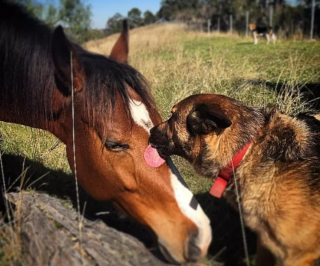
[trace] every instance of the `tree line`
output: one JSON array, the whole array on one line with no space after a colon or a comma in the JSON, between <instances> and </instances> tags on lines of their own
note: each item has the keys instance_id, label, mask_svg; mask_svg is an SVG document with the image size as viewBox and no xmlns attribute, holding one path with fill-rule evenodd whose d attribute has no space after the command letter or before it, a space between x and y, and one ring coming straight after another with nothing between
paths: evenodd
<instances>
[{"instance_id":1,"label":"tree line","mask_svg":"<svg viewBox=\"0 0 320 266\"><path fill-rule=\"evenodd\" d=\"M143 25L147 25L156 21L179 21L187 23L200 25L203 29L207 29L207 24L210 20L211 30L218 30L226 32L230 29L230 16L232 16L232 27L240 34L246 33L246 16L249 15L249 23L255 23L268 26L273 26L274 30L278 32L284 37L290 37L295 34L306 35L310 34L311 20L311 6L312 0L215 0L162 0L159 11L153 15L149 10L142 15L141 11L137 8L133 8L127 15L132 27L138 27ZM107 20L106 27L109 32L118 32L121 27L121 21L124 17L118 13ZM320 36L320 19L316 19L320 17L320 0L316 0L314 30L315 35Z\"/></svg>"},{"instance_id":2,"label":"tree line","mask_svg":"<svg viewBox=\"0 0 320 266\"><path fill-rule=\"evenodd\" d=\"M143 14L140 9L134 7L124 16L119 13L117 13L106 21L106 25L104 30L91 29L91 6L82 0L59 0L58 2L46 4L37 0L8 0L24 5L29 12L41 19L51 26L55 26L60 23L65 27L68 34L72 36L77 42L83 42L93 39L101 38L110 34L121 31L123 18L127 18L129 21L130 28L138 27L164 21L178 21L193 25L197 25L198 28L207 29L208 20L210 23L210 30L218 30L226 32L230 29L231 24L230 16L232 16L232 28L240 34L246 33L246 16L249 16L249 23L254 23L266 25L272 25L278 36L287 37L297 34L304 36L310 34L311 22L311 3L315 1L314 36L320 37L320 0L165 0L161 0L160 9L154 14L150 11L145 11Z\"/></svg>"},{"instance_id":3,"label":"tree line","mask_svg":"<svg viewBox=\"0 0 320 266\"><path fill-rule=\"evenodd\" d=\"M87 4L81 0L60 0L56 3L50 2L45 3L35 0L9 0L10 1L22 5L29 13L38 18L44 21L48 25L53 27L59 24L63 25L67 34L71 36L78 42L83 42L96 37L103 37L104 35L102 31L94 30L91 29L91 6Z\"/></svg>"},{"instance_id":4,"label":"tree line","mask_svg":"<svg viewBox=\"0 0 320 266\"><path fill-rule=\"evenodd\" d=\"M127 14L127 16L125 17L119 13L117 13L106 21L106 32L111 33L120 32L122 28L122 20L126 18L130 21L129 22L130 28L134 28L155 23L158 19L159 21L159 17L148 10L146 11L142 14L141 10L137 8L132 8Z\"/></svg>"}]
</instances>

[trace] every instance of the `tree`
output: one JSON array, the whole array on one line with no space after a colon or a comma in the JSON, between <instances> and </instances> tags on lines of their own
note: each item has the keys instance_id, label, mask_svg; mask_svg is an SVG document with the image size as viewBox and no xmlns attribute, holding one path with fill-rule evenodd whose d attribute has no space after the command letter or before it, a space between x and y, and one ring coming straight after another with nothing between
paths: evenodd
<instances>
[{"instance_id":1,"label":"tree","mask_svg":"<svg viewBox=\"0 0 320 266\"><path fill-rule=\"evenodd\" d=\"M70 30L70 31L73 35L77 35L84 31L88 30L90 28L91 20L91 7L90 5L86 5L80 0L60 0L59 17L59 18Z\"/></svg>"},{"instance_id":2,"label":"tree","mask_svg":"<svg viewBox=\"0 0 320 266\"><path fill-rule=\"evenodd\" d=\"M107 29L109 33L113 33L120 32L122 28L122 21L124 18L120 13L116 13L113 17L109 18L106 24L106 29Z\"/></svg>"},{"instance_id":3,"label":"tree","mask_svg":"<svg viewBox=\"0 0 320 266\"><path fill-rule=\"evenodd\" d=\"M52 4L46 6L38 1L32 0L13 0L11 1L19 3L24 6L25 6L27 11L36 17L40 19L45 21L48 25L54 26L58 23L60 23L67 28L67 32L75 37L76 37L83 32L88 30L90 28L91 20L91 9L90 5L85 5L82 0L60 0L58 8Z\"/></svg>"},{"instance_id":4,"label":"tree","mask_svg":"<svg viewBox=\"0 0 320 266\"><path fill-rule=\"evenodd\" d=\"M43 19L48 25L53 26L59 21L59 12L57 8L52 4L50 4L47 9L44 13L44 19Z\"/></svg>"},{"instance_id":5,"label":"tree","mask_svg":"<svg viewBox=\"0 0 320 266\"><path fill-rule=\"evenodd\" d=\"M36 2L32 0L11 0L12 2L17 3L22 5L26 8L27 12L38 18L42 19L42 15L44 10L44 7L42 3Z\"/></svg>"},{"instance_id":6,"label":"tree","mask_svg":"<svg viewBox=\"0 0 320 266\"><path fill-rule=\"evenodd\" d=\"M188 20L189 18L193 18L197 17L200 13L200 9L205 1L206 0L162 0L161 3L161 7L158 13L159 17L168 20L173 20L177 18L179 19L183 18L183 20Z\"/></svg>"},{"instance_id":7,"label":"tree","mask_svg":"<svg viewBox=\"0 0 320 266\"><path fill-rule=\"evenodd\" d=\"M156 17L154 15L151 11L148 10L144 12L144 24L146 25L154 23L156 21Z\"/></svg>"},{"instance_id":8,"label":"tree","mask_svg":"<svg viewBox=\"0 0 320 266\"><path fill-rule=\"evenodd\" d=\"M131 24L133 28L141 26L143 21L142 20L141 15L141 11L137 8L132 8L128 13L128 19L130 20L130 24Z\"/></svg>"},{"instance_id":9,"label":"tree","mask_svg":"<svg viewBox=\"0 0 320 266\"><path fill-rule=\"evenodd\" d=\"M158 10L158 14L159 18L167 20L172 20L174 16L174 14L178 11L177 0L162 0L161 2L161 6L159 12Z\"/></svg>"}]
</instances>

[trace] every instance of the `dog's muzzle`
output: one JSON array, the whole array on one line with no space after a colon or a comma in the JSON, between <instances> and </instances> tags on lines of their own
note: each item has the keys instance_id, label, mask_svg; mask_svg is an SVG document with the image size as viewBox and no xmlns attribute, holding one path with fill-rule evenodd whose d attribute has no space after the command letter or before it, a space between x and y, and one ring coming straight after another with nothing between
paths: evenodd
<instances>
[{"instance_id":1,"label":"dog's muzzle","mask_svg":"<svg viewBox=\"0 0 320 266\"><path fill-rule=\"evenodd\" d=\"M158 125L150 130L149 144L158 151L159 155L163 158L165 158L172 155L172 147L171 149L172 144L172 140L168 138L166 132L163 131L165 130L159 130L158 127Z\"/></svg>"}]
</instances>

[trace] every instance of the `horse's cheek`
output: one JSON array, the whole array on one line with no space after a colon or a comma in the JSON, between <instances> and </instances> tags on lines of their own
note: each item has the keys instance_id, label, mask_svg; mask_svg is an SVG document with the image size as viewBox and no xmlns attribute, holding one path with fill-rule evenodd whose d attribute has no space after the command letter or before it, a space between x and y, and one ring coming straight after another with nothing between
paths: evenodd
<instances>
[{"instance_id":1,"label":"horse's cheek","mask_svg":"<svg viewBox=\"0 0 320 266\"><path fill-rule=\"evenodd\" d=\"M137 175L135 167L135 164L132 156L128 154L119 154L119 158L118 156L114 156L115 161L113 162L116 170L116 174L119 180L121 177L121 183L123 184L123 188L127 191L132 192L136 191L138 188L138 184Z\"/></svg>"}]
</instances>

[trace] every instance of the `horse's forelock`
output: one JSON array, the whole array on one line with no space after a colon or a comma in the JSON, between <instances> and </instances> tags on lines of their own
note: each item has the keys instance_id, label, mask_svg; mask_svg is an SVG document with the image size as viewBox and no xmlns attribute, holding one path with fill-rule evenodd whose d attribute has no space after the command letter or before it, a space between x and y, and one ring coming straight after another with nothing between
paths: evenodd
<instances>
[{"instance_id":1,"label":"horse's forelock","mask_svg":"<svg viewBox=\"0 0 320 266\"><path fill-rule=\"evenodd\" d=\"M150 108L155 108L154 100L150 92L149 85L143 75L129 65L118 62L100 55L85 52L82 55L82 63L85 71L86 77L85 97L84 97L88 112L88 123L94 127L98 124L98 121L105 121L114 120L117 114L114 111L118 99L117 95L119 95L122 100L125 112L131 121L130 104L131 98L129 92L129 88L132 88L139 96L145 105ZM105 136L101 136L103 139L108 132L100 132Z\"/></svg>"}]
</instances>

